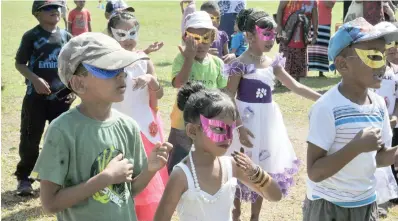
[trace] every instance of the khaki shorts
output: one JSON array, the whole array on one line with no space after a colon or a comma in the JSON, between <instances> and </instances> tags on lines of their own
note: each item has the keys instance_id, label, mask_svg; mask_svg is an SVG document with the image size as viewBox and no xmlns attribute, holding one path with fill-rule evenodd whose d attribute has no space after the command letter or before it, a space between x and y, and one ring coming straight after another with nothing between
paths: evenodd
<instances>
[{"instance_id":1,"label":"khaki shorts","mask_svg":"<svg viewBox=\"0 0 398 221\"><path fill-rule=\"evenodd\" d=\"M346 208L340 207L334 204L323 199L320 199L312 201L306 198L304 202L303 211L303 221L378 221L377 203L375 202L369 205L356 208Z\"/></svg>"}]
</instances>

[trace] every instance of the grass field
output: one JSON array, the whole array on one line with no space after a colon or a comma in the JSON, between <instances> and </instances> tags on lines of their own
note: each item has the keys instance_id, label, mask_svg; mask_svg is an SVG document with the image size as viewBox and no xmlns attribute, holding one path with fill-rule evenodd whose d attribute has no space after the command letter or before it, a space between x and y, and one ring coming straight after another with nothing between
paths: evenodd
<instances>
[{"instance_id":1,"label":"grass field","mask_svg":"<svg viewBox=\"0 0 398 221\"><path fill-rule=\"evenodd\" d=\"M54 216L43 213L38 197L38 189L34 197L26 198L15 196L16 180L12 175L19 159L18 152L20 116L21 105L25 90L24 80L14 67L14 57L23 33L37 24L36 20L31 14L31 1L1 1L1 8L2 54L1 67L3 92L2 93L2 120L1 125L2 131L1 166L1 220L55 220ZM154 41L165 41L165 46L161 51L152 55L151 58L156 66L156 71L165 89L165 96L160 102L162 117L165 124L165 132L168 133L170 124L169 117L175 96L175 90L171 88L169 74L171 70L171 64L173 59L178 52L177 46L180 42L180 23L181 15L178 2L165 1L157 2L152 1L146 2L141 1L133 2L127 2L136 9L136 14L141 24L139 46L142 48ZM264 203L260 220L290 221L302 219L301 207L305 194L305 157L306 149L305 142L308 126L307 114L312 102L297 96L283 89L277 89L274 94L275 99L280 105L289 134L298 156L304 162L296 179L297 184L292 190L288 197L277 203ZM318 91L324 92L339 81L339 77L333 73L327 74L327 79L316 78L313 72L309 77L303 80L303 83ZM105 29L106 21L103 15L104 11L97 8L97 1L88 1L85 6L91 11L93 31L101 32ZM261 8L272 14L276 12L278 2L268 2L249 1L248 6L252 7ZM337 3L333 11L333 27L336 22L342 22L342 3ZM398 220L398 208L390 208L388 220ZM244 204L242 220L249 220L250 214L250 208L249 204ZM68 6L73 7L74 3L68 0ZM59 27L65 27L62 20ZM275 46L272 53L278 51ZM36 182L33 187L39 188Z\"/></svg>"}]
</instances>

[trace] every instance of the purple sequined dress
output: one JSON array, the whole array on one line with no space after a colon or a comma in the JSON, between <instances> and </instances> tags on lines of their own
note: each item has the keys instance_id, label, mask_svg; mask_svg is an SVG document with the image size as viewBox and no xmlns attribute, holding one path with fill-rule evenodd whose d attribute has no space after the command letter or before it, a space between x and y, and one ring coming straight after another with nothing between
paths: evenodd
<instances>
[{"instance_id":1,"label":"purple sequined dress","mask_svg":"<svg viewBox=\"0 0 398 221\"><path fill-rule=\"evenodd\" d=\"M225 71L227 75L242 74L236 98L236 104L244 125L247 128L254 134L255 138L251 140L254 146L253 148L245 148L245 153L251 158L253 162L259 165L273 177L279 184L285 197L289 189L294 183L293 177L298 171L299 161L296 156L294 149L289 139L279 106L272 100L272 92L274 88L275 78L273 71L273 66L279 65L283 65L284 61L281 56L277 57L272 66L263 69L255 69L253 65L247 65L235 62L225 67ZM244 200L254 202L258 196L255 192L250 191L247 187L240 183L240 190L237 191L237 197ZM226 154L229 155L235 150L239 151L241 144L236 130L234 138L231 146Z\"/></svg>"}]
</instances>

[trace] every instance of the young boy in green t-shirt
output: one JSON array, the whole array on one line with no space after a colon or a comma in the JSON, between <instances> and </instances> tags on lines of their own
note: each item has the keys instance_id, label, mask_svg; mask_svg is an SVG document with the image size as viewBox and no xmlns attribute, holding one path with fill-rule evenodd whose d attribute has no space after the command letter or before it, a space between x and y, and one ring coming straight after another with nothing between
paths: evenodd
<instances>
[{"instance_id":1,"label":"young boy in green t-shirt","mask_svg":"<svg viewBox=\"0 0 398 221\"><path fill-rule=\"evenodd\" d=\"M163 144L158 143L147 160L140 136L138 127L134 120L110 108L113 102L119 102L123 100L126 87L124 68L138 60L148 58L140 56L136 53L124 50L117 41L101 33L94 33L90 32L79 35L66 44L60 53L58 63L60 80L79 96L82 102L79 106L65 113L51 123L47 132L43 149L32 173L32 177L40 180L41 200L44 210L48 212L57 213L58 220L115 220L136 221L133 197L145 188L156 172L166 164L171 146L168 142Z\"/></svg>"},{"instance_id":2,"label":"young boy in green t-shirt","mask_svg":"<svg viewBox=\"0 0 398 221\"><path fill-rule=\"evenodd\" d=\"M214 26L210 16L207 12L201 11L196 11L187 16L185 20L183 39L185 43L185 49L179 48L181 53L178 54L174 60L172 67L172 87L179 88L187 82L192 81L201 82L208 88L217 88L222 89L226 87L228 79L223 76L223 70L224 62L219 58L209 53L210 47L215 39L217 30ZM176 102L173 108L171 115L171 128L168 140L175 147L171 153L170 158L167 165L169 174L170 174L174 166L187 156L192 145L192 141L186 134L182 111L178 107Z\"/></svg>"}]
</instances>

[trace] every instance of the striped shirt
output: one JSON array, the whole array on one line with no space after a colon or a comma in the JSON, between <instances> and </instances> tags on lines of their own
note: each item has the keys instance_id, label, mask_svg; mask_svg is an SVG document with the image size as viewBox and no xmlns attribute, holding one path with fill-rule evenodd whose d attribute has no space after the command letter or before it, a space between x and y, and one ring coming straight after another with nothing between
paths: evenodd
<instances>
[{"instance_id":1,"label":"striped shirt","mask_svg":"<svg viewBox=\"0 0 398 221\"><path fill-rule=\"evenodd\" d=\"M343 96L339 91L337 85L320 98L313 106L310 113L310 127L307 141L327 151L328 156L342 149L363 129L369 127L381 128L382 138L385 144L391 144L392 134L389 121L389 117L385 102L382 98L373 92L369 91L368 95L371 101L370 105L359 105L352 102ZM334 175L318 183L313 182L308 177L307 182L307 197L311 200L324 199L339 206L349 208L359 207L373 203L376 199L376 180L374 175L376 168L376 151L371 152L361 153Z\"/></svg>"}]
</instances>

